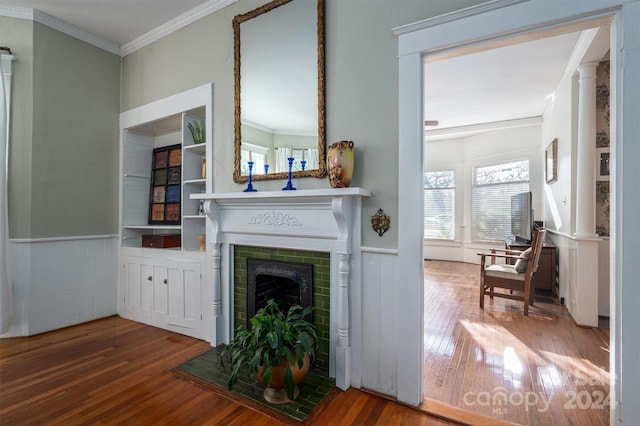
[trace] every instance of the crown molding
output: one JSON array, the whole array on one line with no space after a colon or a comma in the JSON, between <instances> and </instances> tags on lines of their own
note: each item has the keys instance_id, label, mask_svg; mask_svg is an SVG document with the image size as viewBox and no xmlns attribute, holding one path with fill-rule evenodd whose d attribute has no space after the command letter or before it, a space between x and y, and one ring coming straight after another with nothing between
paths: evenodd
<instances>
[{"instance_id":1,"label":"crown molding","mask_svg":"<svg viewBox=\"0 0 640 426\"><path fill-rule=\"evenodd\" d=\"M0 16L5 16L33 21L49 27L63 33L90 44L107 51L115 54L120 55L120 49L118 45L103 39L38 10L30 8L16 6L0 5Z\"/></svg>"},{"instance_id":2,"label":"crown molding","mask_svg":"<svg viewBox=\"0 0 640 426\"><path fill-rule=\"evenodd\" d=\"M34 21L47 26L51 28L90 44L107 51L119 55L120 53L120 47L115 43L103 39L67 23L52 16L38 10L34 10Z\"/></svg>"},{"instance_id":3,"label":"crown molding","mask_svg":"<svg viewBox=\"0 0 640 426\"><path fill-rule=\"evenodd\" d=\"M149 32L139 37L132 41L121 46L120 51L120 55L124 57L194 22L239 1L237 0L211 0L182 14Z\"/></svg>"},{"instance_id":4,"label":"crown molding","mask_svg":"<svg viewBox=\"0 0 640 426\"><path fill-rule=\"evenodd\" d=\"M14 18L24 19L29 20L33 20L34 10L31 8L24 7L12 5L6 5L0 4L0 16L4 16Z\"/></svg>"},{"instance_id":5,"label":"crown molding","mask_svg":"<svg viewBox=\"0 0 640 426\"><path fill-rule=\"evenodd\" d=\"M127 44L120 46L89 33L36 9L24 7L0 4L0 16L4 16L34 21L105 50L120 56L125 56L136 51L200 19L239 1L237 0L210 0L205 3L184 13Z\"/></svg>"},{"instance_id":6,"label":"crown molding","mask_svg":"<svg viewBox=\"0 0 640 426\"><path fill-rule=\"evenodd\" d=\"M440 15L397 27L392 29L393 34L397 36L428 28L480 14L517 4L522 3L529 0L490 0L490 1Z\"/></svg>"}]
</instances>

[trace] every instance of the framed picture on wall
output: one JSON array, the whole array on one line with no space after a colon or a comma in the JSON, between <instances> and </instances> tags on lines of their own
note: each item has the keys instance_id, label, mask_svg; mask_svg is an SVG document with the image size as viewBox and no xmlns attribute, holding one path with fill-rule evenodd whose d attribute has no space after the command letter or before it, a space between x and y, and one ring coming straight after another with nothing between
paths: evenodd
<instances>
[{"instance_id":1,"label":"framed picture on wall","mask_svg":"<svg viewBox=\"0 0 640 426\"><path fill-rule=\"evenodd\" d=\"M545 178L547 184L551 184L557 180L557 147L558 141L556 137L547 147L545 151Z\"/></svg>"},{"instance_id":2,"label":"framed picture on wall","mask_svg":"<svg viewBox=\"0 0 640 426\"><path fill-rule=\"evenodd\" d=\"M596 169L596 181L608 181L610 178L610 150L608 146L604 148L596 148L596 163L595 165Z\"/></svg>"},{"instance_id":3,"label":"framed picture on wall","mask_svg":"<svg viewBox=\"0 0 640 426\"><path fill-rule=\"evenodd\" d=\"M150 196L149 203L149 224L179 225L181 222L181 158L181 144L157 148L153 149Z\"/></svg>"}]
</instances>

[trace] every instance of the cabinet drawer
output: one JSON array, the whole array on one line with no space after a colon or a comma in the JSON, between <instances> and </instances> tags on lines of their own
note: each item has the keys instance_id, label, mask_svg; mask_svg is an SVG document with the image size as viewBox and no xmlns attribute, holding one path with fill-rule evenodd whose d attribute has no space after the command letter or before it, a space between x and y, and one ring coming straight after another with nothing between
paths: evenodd
<instances>
[{"instance_id":1,"label":"cabinet drawer","mask_svg":"<svg viewBox=\"0 0 640 426\"><path fill-rule=\"evenodd\" d=\"M181 234L173 234L171 235L142 235L142 247L163 248L181 247Z\"/></svg>"}]
</instances>

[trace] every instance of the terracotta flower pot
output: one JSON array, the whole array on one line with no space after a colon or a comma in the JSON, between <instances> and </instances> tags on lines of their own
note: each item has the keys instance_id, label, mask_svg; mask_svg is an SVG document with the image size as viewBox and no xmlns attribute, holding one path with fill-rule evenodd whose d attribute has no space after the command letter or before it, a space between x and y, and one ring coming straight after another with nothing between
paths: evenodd
<instances>
[{"instance_id":1,"label":"terracotta flower pot","mask_svg":"<svg viewBox=\"0 0 640 426\"><path fill-rule=\"evenodd\" d=\"M330 185L334 188L345 188L350 186L354 168L354 141L339 141L341 142L336 142L329 146L327 156L327 160Z\"/></svg>"},{"instance_id":2,"label":"terracotta flower pot","mask_svg":"<svg viewBox=\"0 0 640 426\"><path fill-rule=\"evenodd\" d=\"M284 379L286 368L289 364L288 360L284 357L282 365L272 367L272 375L271 382L265 390L264 395L265 399L269 402L276 404L286 403L290 401L284 388ZM306 351L304 355L303 365L300 369L298 366L297 361L291 367L295 388L294 399L297 397L298 391L297 386L306 376L310 367L310 359L309 355ZM260 367L258 371L257 377L260 382L264 384L262 376L265 367Z\"/></svg>"}]
</instances>

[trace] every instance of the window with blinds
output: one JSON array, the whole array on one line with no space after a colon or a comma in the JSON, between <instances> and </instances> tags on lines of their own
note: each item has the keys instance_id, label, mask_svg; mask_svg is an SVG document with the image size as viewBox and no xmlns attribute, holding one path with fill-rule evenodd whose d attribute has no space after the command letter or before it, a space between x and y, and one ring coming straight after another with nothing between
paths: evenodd
<instances>
[{"instance_id":1,"label":"window with blinds","mask_svg":"<svg viewBox=\"0 0 640 426\"><path fill-rule=\"evenodd\" d=\"M455 180L454 171L424 172L424 238L433 239L453 240L455 236Z\"/></svg>"},{"instance_id":2,"label":"window with blinds","mask_svg":"<svg viewBox=\"0 0 640 426\"><path fill-rule=\"evenodd\" d=\"M529 191L529 160L513 162L474 168L474 174L472 196L472 204L471 237L473 241L482 242L491 242L502 241L511 236L511 196L520 193Z\"/></svg>"}]
</instances>

